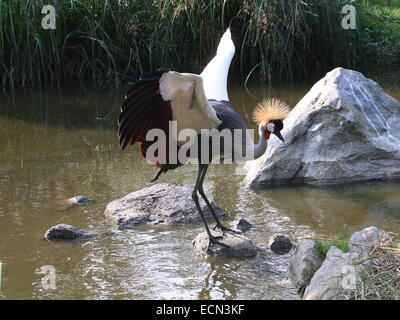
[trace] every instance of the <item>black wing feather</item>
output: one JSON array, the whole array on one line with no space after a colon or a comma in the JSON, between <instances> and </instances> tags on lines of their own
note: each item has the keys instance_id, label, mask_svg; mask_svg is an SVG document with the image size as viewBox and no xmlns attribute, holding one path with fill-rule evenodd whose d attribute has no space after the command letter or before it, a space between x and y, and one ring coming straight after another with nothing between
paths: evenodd
<instances>
[{"instance_id":1,"label":"black wing feather","mask_svg":"<svg viewBox=\"0 0 400 320\"><path fill-rule=\"evenodd\" d=\"M152 128L159 118L161 116L165 116L164 109L168 103L163 100L159 91L159 80L164 72L160 71L141 76L139 81L136 82L127 92L126 97L121 106L121 112L118 119L118 123L119 129L118 133L119 137L119 143L122 149L135 142L144 141L147 132ZM164 119L168 124L169 119Z\"/></svg>"}]
</instances>

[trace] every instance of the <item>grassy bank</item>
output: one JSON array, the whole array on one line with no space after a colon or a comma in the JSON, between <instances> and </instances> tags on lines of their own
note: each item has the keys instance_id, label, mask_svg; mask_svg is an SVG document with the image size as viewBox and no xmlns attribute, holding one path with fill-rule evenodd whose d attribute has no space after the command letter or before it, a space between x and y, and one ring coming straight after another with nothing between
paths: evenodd
<instances>
[{"instance_id":1,"label":"grassy bank","mask_svg":"<svg viewBox=\"0 0 400 320\"><path fill-rule=\"evenodd\" d=\"M132 79L141 73L161 68L182 71L199 72L214 54L220 37L232 17L241 13L242 17L237 25L235 40L237 51L233 67L235 72L244 76L250 73L261 80L294 79L322 73L338 65L351 68L395 65L399 63L400 30L397 24L399 17L399 3L395 1L350 0L247 0L205 1L181 0L0 0L0 74L3 87L48 83L58 84L67 79L85 79L101 84L119 85L121 81ZM357 11L357 30L343 30L341 24L343 6L349 3L355 4ZM56 30L46 30L41 27L42 7L51 3L56 9Z\"/></svg>"},{"instance_id":2,"label":"grassy bank","mask_svg":"<svg viewBox=\"0 0 400 320\"><path fill-rule=\"evenodd\" d=\"M397 236L390 246L392 249L375 248L370 254L371 259L371 266L365 270L365 271L361 276L361 282L357 284L357 287L353 294L352 298L358 300L400 300L400 244Z\"/></svg>"},{"instance_id":3,"label":"grassy bank","mask_svg":"<svg viewBox=\"0 0 400 320\"><path fill-rule=\"evenodd\" d=\"M391 233L392 239L390 243L383 244L372 249L367 259L356 262L354 263L363 263L369 259L369 264L365 266L360 274L360 281L357 282L356 287L348 296L349 299L358 300L400 300L400 239L398 234ZM328 239L324 240L320 239L315 239L315 248L324 260L327 253L332 246L335 246L345 253L349 251L350 238L350 234L345 234L336 239Z\"/></svg>"}]
</instances>

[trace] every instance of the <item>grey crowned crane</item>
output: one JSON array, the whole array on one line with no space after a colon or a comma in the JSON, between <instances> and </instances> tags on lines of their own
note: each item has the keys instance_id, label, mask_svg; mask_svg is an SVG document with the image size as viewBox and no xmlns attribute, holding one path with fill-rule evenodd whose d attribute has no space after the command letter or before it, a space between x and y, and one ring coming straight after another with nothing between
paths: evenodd
<instances>
[{"instance_id":1,"label":"grey crowned crane","mask_svg":"<svg viewBox=\"0 0 400 320\"><path fill-rule=\"evenodd\" d=\"M244 134L238 135L233 135L233 144L239 143L241 153L246 152L251 155L251 160L259 157L264 154L271 133L276 135L280 140L284 141L280 133L283 127L283 120L288 112L288 106L283 102L276 99L265 100L259 104L254 113L254 120L259 123L258 129L259 135L259 141L255 146L243 120L234 110L229 101L227 90L227 80L230 64L235 52L235 47L232 41L229 27L220 40L216 55L209 63L200 75L188 73L168 72L156 72L144 75L140 78L126 94L119 117L119 142L122 149L137 142L140 142L140 151L147 160L158 168L152 181L156 181L161 174L185 164L179 161L172 161L171 149L169 145L165 146L162 156L165 161L156 161L148 156L148 152L156 141L145 138L151 129L158 129L165 133L168 145L169 126L171 121L175 121L178 134L181 130L189 128L195 133L199 146L197 154L199 165L198 172L192 195L193 200L203 221L211 243L225 244L218 241L211 233L199 204L198 193L202 197L210 210L216 222L215 228L219 228L223 232L229 230L220 222L203 190L203 184L210 161L206 161L201 156L202 144L206 139L201 139L205 129L211 130L215 129L221 133L225 128L231 132L239 130ZM211 142L208 148L213 149L210 153L209 160L217 153L226 156L226 148L229 143L221 142L215 149ZM186 141L178 141L172 151L177 153ZM231 157L235 161L237 149L230 147Z\"/></svg>"}]
</instances>

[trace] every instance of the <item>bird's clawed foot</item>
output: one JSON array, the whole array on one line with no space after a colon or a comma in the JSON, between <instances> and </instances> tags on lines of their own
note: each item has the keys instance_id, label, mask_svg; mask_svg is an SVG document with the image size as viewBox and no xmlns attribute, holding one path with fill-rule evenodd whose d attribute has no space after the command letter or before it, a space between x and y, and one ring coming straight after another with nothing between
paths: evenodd
<instances>
[{"instance_id":1,"label":"bird's clawed foot","mask_svg":"<svg viewBox=\"0 0 400 320\"><path fill-rule=\"evenodd\" d=\"M231 248L230 246L216 239L221 238L223 238L223 236L212 236L210 237L209 238L209 243L208 247L206 251L209 251L211 246L213 245L211 244L217 244L223 246L227 248Z\"/></svg>"},{"instance_id":2,"label":"bird's clawed foot","mask_svg":"<svg viewBox=\"0 0 400 320\"><path fill-rule=\"evenodd\" d=\"M236 233L234 234L238 234L242 233L240 231L231 229L226 227L220 223L218 223L214 226L213 230L214 230L218 229L224 233L227 232Z\"/></svg>"}]
</instances>

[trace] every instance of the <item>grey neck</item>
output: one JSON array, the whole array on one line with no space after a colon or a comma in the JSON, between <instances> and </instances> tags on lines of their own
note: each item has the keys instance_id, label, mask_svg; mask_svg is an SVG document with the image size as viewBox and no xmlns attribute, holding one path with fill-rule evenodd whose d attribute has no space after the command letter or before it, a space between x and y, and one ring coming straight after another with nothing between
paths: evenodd
<instances>
[{"instance_id":1,"label":"grey neck","mask_svg":"<svg viewBox=\"0 0 400 320\"><path fill-rule=\"evenodd\" d=\"M257 159L262 156L265 152L268 144L268 140L267 140L261 135L259 138L258 142L255 146L254 144L254 159Z\"/></svg>"}]
</instances>

